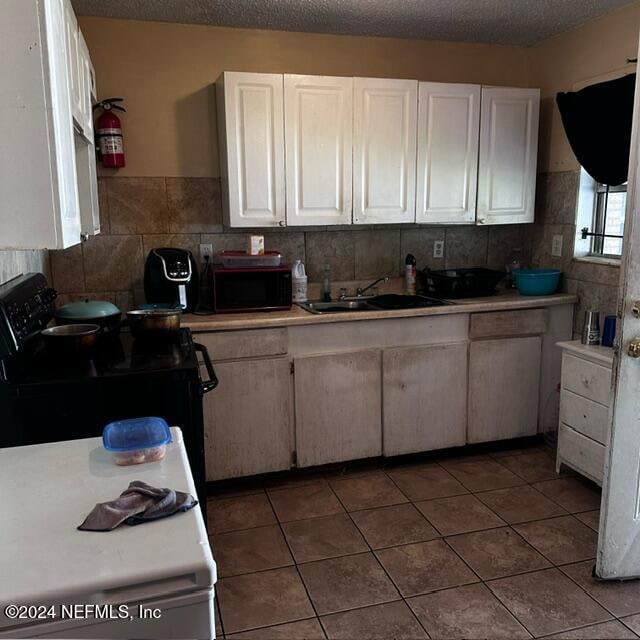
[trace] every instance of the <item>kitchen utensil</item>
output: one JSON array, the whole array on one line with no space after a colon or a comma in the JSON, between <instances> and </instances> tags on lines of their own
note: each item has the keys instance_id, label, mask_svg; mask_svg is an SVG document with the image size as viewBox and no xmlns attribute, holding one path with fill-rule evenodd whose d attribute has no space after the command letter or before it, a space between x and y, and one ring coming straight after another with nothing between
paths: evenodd
<instances>
[{"instance_id":1,"label":"kitchen utensil","mask_svg":"<svg viewBox=\"0 0 640 640\"><path fill-rule=\"evenodd\" d=\"M480 297L494 295L497 284L506 276L504 272L482 268L435 270L426 269L419 271L420 289L423 294L439 298L450 299L473 297Z\"/></svg>"},{"instance_id":2,"label":"kitchen utensil","mask_svg":"<svg viewBox=\"0 0 640 640\"><path fill-rule=\"evenodd\" d=\"M582 334L582 344L589 345L598 345L600 342L600 334L599 311L595 310L586 310Z\"/></svg>"},{"instance_id":3,"label":"kitchen utensil","mask_svg":"<svg viewBox=\"0 0 640 640\"><path fill-rule=\"evenodd\" d=\"M104 334L114 334L120 331L120 327L122 314L119 308L113 304L107 301L91 300L85 300L66 304L57 309L55 313L55 320L57 325L83 324L96 324L100 326Z\"/></svg>"},{"instance_id":4,"label":"kitchen utensil","mask_svg":"<svg viewBox=\"0 0 640 640\"><path fill-rule=\"evenodd\" d=\"M615 315L607 315L605 318L603 330L602 335L602 346L612 347L614 342L616 330L616 323L617 319Z\"/></svg>"},{"instance_id":5,"label":"kitchen utensil","mask_svg":"<svg viewBox=\"0 0 640 640\"><path fill-rule=\"evenodd\" d=\"M179 306L187 312L192 312L196 307L199 288L199 279L198 268L192 253L184 249L168 248L159 248L150 250L145 265L144 286L146 302L163 304L167 307Z\"/></svg>"},{"instance_id":6,"label":"kitchen utensil","mask_svg":"<svg viewBox=\"0 0 640 640\"><path fill-rule=\"evenodd\" d=\"M176 332L180 327L180 319L182 312L180 309L162 309L140 309L127 312L127 319L132 335L137 338L148 338L161 337Z\"/></svg>"},{"instance_id":7,"label":"kitchen utensil","mask_svg":"<svg viewBox=\"0 0 640 640\"><path fill-rule=\"evenodd\" d=\"M519 293L524 296L536 296L549 295L555 293L558 288L562 271L555 269L521 269L513 272L513 277Z\"/></svg>"},{"instance_id":8,"label":"kitchen utensil","mask_svg":"<svg viewBox=\"0 0 640 640\"><path fill-rule=\"evenodd\" d=\"M48 349L54 350L55 355L61 357L87 357L91 355L95 349L101 328L98 324L70 324L56 326L44 329L41 334L45 340Z\"/></svg>"}]
</instances>

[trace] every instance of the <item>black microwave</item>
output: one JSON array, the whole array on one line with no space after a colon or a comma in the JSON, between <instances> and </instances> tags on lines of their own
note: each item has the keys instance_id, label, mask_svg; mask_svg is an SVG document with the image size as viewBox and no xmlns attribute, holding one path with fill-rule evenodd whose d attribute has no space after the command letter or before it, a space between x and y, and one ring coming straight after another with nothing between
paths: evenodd
<instances>
[{"instance_id":1,"label":"black microwave","mask_svg":"<svg viewBox=\"0 0 640 640\"><path fill-rule=\"evenodd\" d=\"M290 267L221 268L213 268L212 277L213 308L216 313L246 312L257 311L284 310L290 309L292 304L292 276Z\"/></svg>"}]
</instances>

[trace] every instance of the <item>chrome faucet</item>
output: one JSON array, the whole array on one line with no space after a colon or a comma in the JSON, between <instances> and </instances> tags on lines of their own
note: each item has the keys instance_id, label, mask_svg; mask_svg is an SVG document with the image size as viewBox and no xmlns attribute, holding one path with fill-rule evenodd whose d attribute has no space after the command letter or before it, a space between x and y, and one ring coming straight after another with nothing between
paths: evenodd
<instances>
[{"instance_id":1,"label":"chrome faucet","mask_svg":"<svg viewBox=\"0 0 640 640\"><path fill-rule=\"evenodd\" d=\"M356 291L356 297L362 297L365 293L365 292L371 289L381 282L387 283L391 277L387 276L378 279L373 282L364 288L358 287Z\"/></svg>"}]
</instances>

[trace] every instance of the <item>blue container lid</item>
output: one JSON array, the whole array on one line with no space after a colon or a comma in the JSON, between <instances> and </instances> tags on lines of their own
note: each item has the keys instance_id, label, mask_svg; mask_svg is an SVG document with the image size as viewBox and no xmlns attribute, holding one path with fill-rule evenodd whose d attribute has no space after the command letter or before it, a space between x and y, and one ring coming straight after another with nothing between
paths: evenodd
<instances>
[{"instance_id":1,"label":"blue container lid","mask_svg":"<svg viewBox=\"0 0 640 640\"><path fill-rule=\"evenodd\" d=\"M126 452L164 445L172 441L170 429L166 421L159 417L143 417L118 421L110 423L104 428L102 436L104 446L107 450L115 452Z\"/></svg>"}]
</instances>

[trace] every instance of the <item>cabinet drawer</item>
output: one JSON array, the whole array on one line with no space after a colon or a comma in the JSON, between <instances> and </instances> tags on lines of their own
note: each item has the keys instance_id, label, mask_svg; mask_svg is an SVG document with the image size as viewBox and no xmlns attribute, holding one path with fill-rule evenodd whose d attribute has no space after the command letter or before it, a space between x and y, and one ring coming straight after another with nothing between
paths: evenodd
<instances>
[{"instance_id":1,"label":"cabinet drawer","mask_svg":"<svg viewBox=\"0 0 640 640\"><path fill-rule=\"evenodd\" d=\"M608 407L610 401L611 381L611 370L607 368L566 353L563 355L562 370L562 387L579 395L602 404Z\"/></svg>"},{"instance_id":2,"label":"cabinet drawer","mask_svg":"<svg viewBox=\"0 0 640 640\"><path fill-rule=\"evenodd\" d=\"M558 460L600 484L602 484L605 450L605 446L584 436L565 424L561 424L558 436Z\"/></svg>"},{"instance_id":3,"label":"cabinet drawer","mask_svg":"<svg viewBox=\"0 0 640 640\"><path fill-rule=\"evenodd\" d=\"M529 310L521 310L472 314L470 320L470 339L493 337L504 337L545 333L547 326L547 309L531 309Z\"/></svg>"},{"instance_id":4,"label":"cabinet drawer","mask_svg":"<svg viewBox=\"0 0 640 640\"><path fill-rule=\"evenodd\" d=\"M580 433L587 436L604 445L607 441L608 423L608 407L578 395L565 389L561 394L560 411L560 422L568 425Z\"/></svg>"},{"instance_id":5,"label":"cabinet drawer","mask_svg":"<svg viewBox=\"0 0 640 640\"><path fill-rule=\"evenodd\" d=\"M213 361L229 360L286 354L288 349L286 328L280 329L265 329L241 331L228 331L213 333L203 333L195 335L196 340L206 346Z\"/></svg>"}]
</instances>

